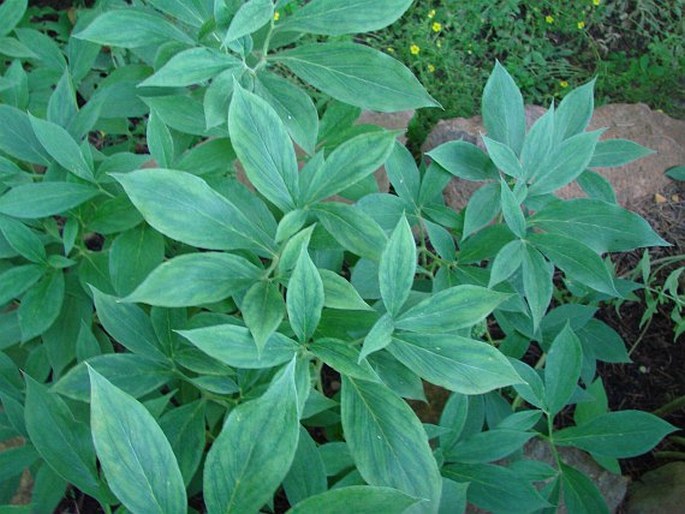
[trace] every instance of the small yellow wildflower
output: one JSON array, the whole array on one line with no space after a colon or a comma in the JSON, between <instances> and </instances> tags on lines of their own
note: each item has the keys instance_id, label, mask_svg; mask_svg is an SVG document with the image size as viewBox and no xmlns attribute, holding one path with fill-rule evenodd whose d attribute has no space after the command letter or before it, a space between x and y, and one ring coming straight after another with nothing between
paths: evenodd
<instances>
[{"instance_id":1,"label":"small yellow wildflower","mask_svg":"<svg viewBox=\"0 0 685 514\"><path fill-rule=\"evenodd\" d=\"M431 9L428 13L427 16L429 19L433 19L434 18L436 14L436 10L435 9Z\"/></svg>"},{"instance_id":2,"label":"small yellow wildflower","mask_svg":"<svg viewBox=\"0 0 685 514\"><path fill-rule=\"evenodd\" d=\"M273 17L274 21L278 21L280 18L280 12L277 11L275 12Z\"/></svg>"},{"instance_id":3,"label":"small yellow wildflower","mask_svg":"<svg viewBox=\"0 0 685 514\"><path fill-rule=\"evenodd\" d=\"M568 88L569 84L567 81L563 80L559 82L559 84L561 87L562 88Z\"/></svg>"},{"instance_id":4,"label":"small yellow wildflower","mask_svg":"<svg viewBox=\"0 0 685 514\"><path fill-rule=\"evenodd\" d=\"M428 64L427 68L430 73L434 73L436 68L435 67L433 64Z\"/></svg>"},{"instance_id":5,"label":"small yellow wildflower","mask_svg":"<svg viewBox=\"0 0 685 514\"><path fill-rule=\"evenodd\" d=\"M592 2L594 6L599 6L601 2L601 0L593 0Z\"/></svg>"},{"instance_id":6,"label":"small yellow wildflower","mask_svg":"<svg viewBox=\"0 0 685 514\"><path fill-rule=\"evenodd\" d=\"M390 53L395 53L395 51L393 47L387 47L387 52Z\"/></svg>"},{"instance_id":7,"label":"small yellow wildflower","mask_svg":"<svg viewBox=\"0 0 685 514\"><path fill-rule=\"evenodd\" d=\"M433 32L439 32L442 30L442 26L441 23L437 22L435 22L432 24L432 28Z\"/></svg>"},{"instance_id":8,"label":"small yellow wildflower","mask_svg":"<svg viewBox=\"0 0 685 514\"><path fill-rule=\"evenodd\" d=\"M585 23L584 21L579 21L577 24L578 29L582 30L583 29L584 29L586 24Z\"/></svg>"},{"instance_id":9,"label":"small yellow wildflower","mask_svg":"<svg viewBox=\"0 0 685 514\"><path fill-rule=\"evenodd\" d=\"M554 23L554 17L550 15L547 15L545 18L546 23L550 24Z\"/></svg>"},{"instance_id":10,"label":"small yellow wildflower","mask_svg":"<svg viewBox=\"0 0 685 514\"><path fill-rule=\"evenodd\" d=\"M420 48L418 45L414 44L413 43L410 47L410 53L413 55L418 55L420 52Z\"/></svg>"}]
</instances>

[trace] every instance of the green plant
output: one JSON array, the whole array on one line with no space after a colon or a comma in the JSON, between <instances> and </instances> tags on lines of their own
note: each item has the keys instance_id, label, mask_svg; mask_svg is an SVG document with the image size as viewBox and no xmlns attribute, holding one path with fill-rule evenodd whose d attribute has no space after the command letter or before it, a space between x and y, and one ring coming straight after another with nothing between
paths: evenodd
<instances>
[{"instance_id":1,"label":"green plant","mask_svg":"<svg viewBox=\"0 0 685 514\"><path fill-rule=\"evenodd\" d=\"M286 15L283 1L98 2L93 10L81 10L64 48L23 20L26 0L10 0L0 6L2 52L15 52L3 69L0 123L0 428L3 438L22 436L25 445L0 452L3 502L26 467L36 478L30 511L51 512L68 485L98 500L104 511L172 514L205 508L208 513L283 511L286 500L294 513L376 510L384 512L461 512L468 501L494 512L534 512L564 503L570 512L606 512L601 495L589 478L565 463L556 448L572 446L589 452L600 465L619 473L618 459L647 452L675 427L640 411L609 412L601 380L595 378L595 361L623 362L628 358L620 337L594 317L593 301L626 295L636 284L615 278L606 253L665 243L643 219L612 202L611 186L589 168L622 164L649 152L630 141L597 141L602 131L584 132L593 110L592 82L574 91L525 133L522 97L510 75L497 64L482 95L488 154L465 142L450 142L429 153L433 163L417 165L392 132L353 124L362 108L390 111L436 105L408 70L394 59L356 43L326 42L296 46L302 32L330 37L378 29L397 19L412 2L314 0ZM404 400L424 398L422 379L453 391L438 424L423 425ZM484 183L461 214L445 206L441 191L453 176ZM554 267L561 269L576 303L551 307ZM533 438L545 442L555 457L551 465L525 458L521 448ZM576 179L590 197L562 202L551 193ZM336 99L323 105L321 115L294 76ZM396 195L379 192L372 173L384 164ZM543 352L534 368L521 359L532 346ZM235 179L236 158L252 190ZM560 412L573 412L574 423L559 424Z\"/></svg>"}]
</instances>

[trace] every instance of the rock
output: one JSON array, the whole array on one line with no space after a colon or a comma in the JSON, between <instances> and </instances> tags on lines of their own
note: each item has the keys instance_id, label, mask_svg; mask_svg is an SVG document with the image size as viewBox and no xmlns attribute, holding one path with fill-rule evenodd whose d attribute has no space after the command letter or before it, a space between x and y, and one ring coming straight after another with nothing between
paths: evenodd
<instances>
[{"instance_id":1,"label":"rock","mask_svg":"<svg viewBox=\"0 0 685 514\"><path fill-rule=\"evenodd\" d=\"M629 139L655 151L657 153L622 167L597 169L601 174L611 181L616 191L618 202L628 206L636 199L661 193L670 181L663 173L669 167L685 163L685 121L674 119L643 104L614 104L596 108L588 130L607 128L601 139ZM476 116L468 119L460 118L440 121L428 137L421 150L426 152L449 140L462 139L483 147L479 136L484 130L481 116ZM446 188L445 195L447 203L456 209L464 207L470 196L481 184L455 179ZM544 108L537 106L526 106L526 116L528 128L545 112ZM577 184L572 184L559 191L559 196L566 198L584 196Z\"/></svg>"},{"instance_id":2,"label":"rock","mask_svg":"<svg viewBox=\"0 0 685 514\"><path fill-rule=\"evenodd\" d=\"M650 514L654 513L665 514L677 514L683 512L683 503L685 499L685 462L672 462L643 475L639 482L634 482L629 489L629 494L625 510L626 514Z\"/></svg>"}]
</instances>

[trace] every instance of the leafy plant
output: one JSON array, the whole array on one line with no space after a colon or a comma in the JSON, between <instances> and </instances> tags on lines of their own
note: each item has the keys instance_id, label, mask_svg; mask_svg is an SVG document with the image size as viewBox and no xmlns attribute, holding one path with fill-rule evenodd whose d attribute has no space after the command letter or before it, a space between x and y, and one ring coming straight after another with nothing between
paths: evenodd
<instances>
[{"instance_id":1,"label":"leafy plant","mask_svg":"<svg viewBox=\"0 0 685 514\"><path fill-rule=\"evenodd\" d=\"M595 361L627 361L621 338L594 316L593 301L625 296L636 284L615 278L606 253L665 243L643 219L612 202L611 187L590 168L617 165L649 153L627 141L598 141L602 131L585 132L593 107L592 82L572 92L525 133L522 96L505 68L497 64L482 95L488 154L465 142L449 142L429 153L432 163L418 166L393 132L353 124L362 108L390 111L436 105L409 70L389 56L354 42L327 41L297 45L302 33L334 37L382 28L397 19L412 2L314 0L288 14L282 1L100 2L91 10L79 10L73 33L63 47L25 20L26 0L11 0L0 7L4 53L11 58L3 70L0 112L0 305L0 428L3 438L22 437L25 445L0 453L3 502L27 467L37 477L30 511L51 512L68 486L97 499L105 512L162 513L283 511L288 504L294 513L378 510L385 512L460 512L467 501L494 512L532 512L564 504L570 512L606 512L602 497L590 478L565 463L557 448L571 446L588 452L604 467L620 473L617 459L645 453L675 428L656 417L639 411L608 412L603 386L595 376ZM438 424L423 424L404 399L424 399L423 379L452 391ZM484 183L461 214L445 206L441 191L453 176ZM534 438L551 447L552 465L526 458L522 447ZM570 305L551 305L556 267L576 300ZM551 193L577 179L589 197L562 202ZM380 192L372 174L383 164L396 194ZM317 109L309 94L310 86L333 98ZM523 358L532 346L544 355L533 368ZM559 424L560 413L571 411L575 422Z\"/></svg>"}]
</instances>

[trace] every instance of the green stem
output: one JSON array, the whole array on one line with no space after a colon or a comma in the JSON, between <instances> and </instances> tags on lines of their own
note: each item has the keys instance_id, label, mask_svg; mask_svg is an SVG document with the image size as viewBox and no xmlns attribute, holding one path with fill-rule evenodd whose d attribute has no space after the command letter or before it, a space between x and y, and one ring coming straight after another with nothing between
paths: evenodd
<instances>
[{"instance_id":1,"label":"green stem","mask_svg":"<svg viewBox=\"0 0 685 514\"><path fill-rule=\"evenodd\" d=\"M685 460L685 452L671 451L663 451L661 452L656 452L654 455L655 458L660 459L668 459Z\"/></svg>"},{"instance_id":2,"label":"green stem","mask_svg":"<svg viewBox=\"0 0 685 514\"><path fill-rule=\"evenodd\" d=\"M650 317L642 330L639 335L637 339L628 352L628 356L630 357L633 353L643 338L651 324L653 317Z\"/></svg>"},{"instance_id":3,"label":"green stem","mask_svg":"<svg viewBox=\"0 0 685 514\"><path fill-rule=\"evenodd\" d=\"M662 417L680 409L685 408L685 394L669 402L657 409L652 412L654 415Z\"/></svg>"},{"instance_id":4,"label":"green stem","mask_svg":"<svg viewBox=\"0 0 685 514\"><path fill-rule=\"evenodd\" d=\"M554 457L558 470L561 471L561 460L558 452L555 445L554 440L553 433L554 429L553 424L553 416L548 413L545 413L547 417L548 435L548 439L552 453Z\"/></svg>"}]
</instances>

